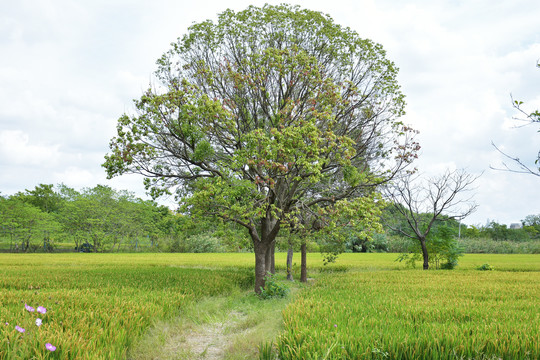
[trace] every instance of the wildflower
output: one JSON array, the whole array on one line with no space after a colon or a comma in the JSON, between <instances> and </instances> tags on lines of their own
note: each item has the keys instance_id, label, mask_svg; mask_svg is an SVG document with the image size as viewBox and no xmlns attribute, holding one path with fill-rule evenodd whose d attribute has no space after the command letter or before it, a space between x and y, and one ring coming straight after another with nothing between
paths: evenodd
<instances>
[{"instance_id":1,"label":"wildflower","mask_svg":"<svg viewBox=\"0 0 540 360\"><path fill-rule=\"evenodd\" d=\"M40 306L37 308L37 312L43 314L45 314L47 310L46 309L45 307L41 306Z\"/></svg>"},{"instance_id":2,"label":"wildflower","mask_svg":"<svg viewBox=\"0 0 540 360\"><path fill-rule=\"evenodd\" d=\"M23 333L25 332L25 329L17 325L16 324L15 328L18 332Z\"/></svg>"},{"instance_id":3,"label":"wildflower","mask_svg":"<svg viewBox=\"0 0 540 360\"><path fill-rule=\"evenodd\" d=\"M42 324L42 319L38 318L37 318L35 322L37 326L41 326Z\"/></svg>"},{"instance_id":4,"label":"wildflower","mask_svg":"<svg viewBox=\"0 0 540 360\"><path fill-rule=\"evenodd\" d=\"M334 327L337 328L339 326L336 324L334 324Z\"/></svg>"},{"instance_id":5,"label":"wildflower","mask_svg":"<svg viewBox=\"0 0 540 360\"><path fill-rule=\"evenodd\" d=\"M49 343L46 343L45 346L47 350L51 351L55 351L56 349L56 347Z\"/></svg>"},{"instance_id":6,"label":"wildflower","mask_svg":"<svg viewBox=\"0 0 540 360\"><path fill-rule=\"evenodd\" d=\"M35 309L32 307L26 304L25 305L25 309L30 312L34 312Z\"/></svg>"}]
</instances>

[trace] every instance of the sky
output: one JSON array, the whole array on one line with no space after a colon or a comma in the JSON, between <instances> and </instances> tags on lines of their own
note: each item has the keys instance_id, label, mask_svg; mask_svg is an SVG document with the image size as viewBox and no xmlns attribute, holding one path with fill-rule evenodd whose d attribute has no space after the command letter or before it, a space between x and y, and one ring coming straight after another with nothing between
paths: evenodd
<instances>
[{"instance_id":1,"label":"sky","mask_svg":"<svg viewBox=\"0 0 540 360\"><path fill-rule=\"evenodd\" d=\"M76 189L104 184L119 190L129 190L144 198L141 175L125 175L108 181L102 166L110 139L115 136L117 119L124 113L134 112L133 100L139 97L152 81L157 59L194 23L212 19L227 8L240 11L251 5L277 4L284 1L194 1L154 0L150 1L122 0L1 0L0 27L0 195L9 195L43 184L63 184ZM510 225L531 214L540 214L540 177L495 170L505 159L491 144L533 166L540 147L539 126L525 126L513 119L517 114L511 104L511 97L524 101L526 110L540 109L540 69L535 67L540 55L540 2L536 0L438 0L414 1L380 0L311 0L290 3L328 14L339 24L353 29L361 36L382 44L389 58L400 68L398 80L406 97L406 115L401 119L420 132L417 138L423 148L415 165L423 176L438 175L449 169L463 169L472 174L481 175L475 184L474 199L479 206L476 212L464 220L465 224L484 225L490 220Z\"/></svg>"}]
</instances>

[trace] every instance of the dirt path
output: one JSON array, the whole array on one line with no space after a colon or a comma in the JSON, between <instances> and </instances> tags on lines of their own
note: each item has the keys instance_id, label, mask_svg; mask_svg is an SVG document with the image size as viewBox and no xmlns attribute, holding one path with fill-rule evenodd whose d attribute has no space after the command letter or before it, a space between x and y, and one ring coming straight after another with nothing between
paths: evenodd
<instances>
[{"instance_id":1,"label":"dirt path","mask_svg":"<svg viewBox=\"0 0 540 360\"><path fill-rule=\"evenodd\" d=\"M259 346L268 344L278 335L282 328L282 311L293 297L292 294L286 298L280 299L261 300L250 292L240 292L226 297L214 297L201 300L186 309L176 318L157 322L138 343L133 346L128 355L129 360L221 360L225 359L246 360L259 359Z\"/></svg>"},{"instance_id":2,"label":"dirt path","mask_svg":"<svg viewBox=\"0 0 540 360\"><path fill-rule=\"evenodd\" d=\"M186 334L182 345L185 351L192 355L193 359L216 360L223 359L226 349L231 345L232 339L239 334L233 330L240 322L246 318L246 315L232 310L228 315L226 321L209 324L205 324L197 326L193 330Z\"/></svg>"}]
</instances>

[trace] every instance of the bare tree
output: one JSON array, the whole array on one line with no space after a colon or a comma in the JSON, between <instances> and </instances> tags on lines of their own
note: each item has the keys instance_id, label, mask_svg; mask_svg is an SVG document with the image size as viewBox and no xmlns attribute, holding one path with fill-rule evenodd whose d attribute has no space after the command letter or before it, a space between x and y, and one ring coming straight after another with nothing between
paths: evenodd
<instances>
[{"instance_id":1,"label":"bare tree","mask_svg":"<svg viewBox=\"0 0 540 360\"><path fill-rule=\"evenodd\" d=\"M477 206L472 200L472 196L464 197L458 196L471 190L471 186L480 175L471 175L462 170L447 171L439 176L429 178L423 181L417 176L410 175L395 182L387 188L386 194L392 202L394 208L407 224L406 228L389 225L393 230L398 232L405 236L419 241L422 250L424 271L429 269L429 256L426 243L427 237L436 221L444 215L450 218L461 220L475 211Z\"/></svg>"}]
</instances>

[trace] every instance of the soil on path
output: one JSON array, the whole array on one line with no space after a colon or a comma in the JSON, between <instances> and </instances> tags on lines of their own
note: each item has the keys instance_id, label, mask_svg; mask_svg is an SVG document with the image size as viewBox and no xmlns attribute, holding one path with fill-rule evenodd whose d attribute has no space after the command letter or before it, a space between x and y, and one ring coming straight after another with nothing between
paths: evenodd
<instances>
[{"instance_id":1,"label":"soil on path","mask_svg":"<svg viewBox=\"0 0 540 360\"><path fill-rule=\"evenodd\" d=\"M179 344L185 351L191 354L194 359L215 360L223 359L227 347L230 346L232 338L239 334L232 330L247 316L234 310L227 315L227 321L208 324L199 325L185 335L184 341Z\"/></svg>"}]
</instances>

